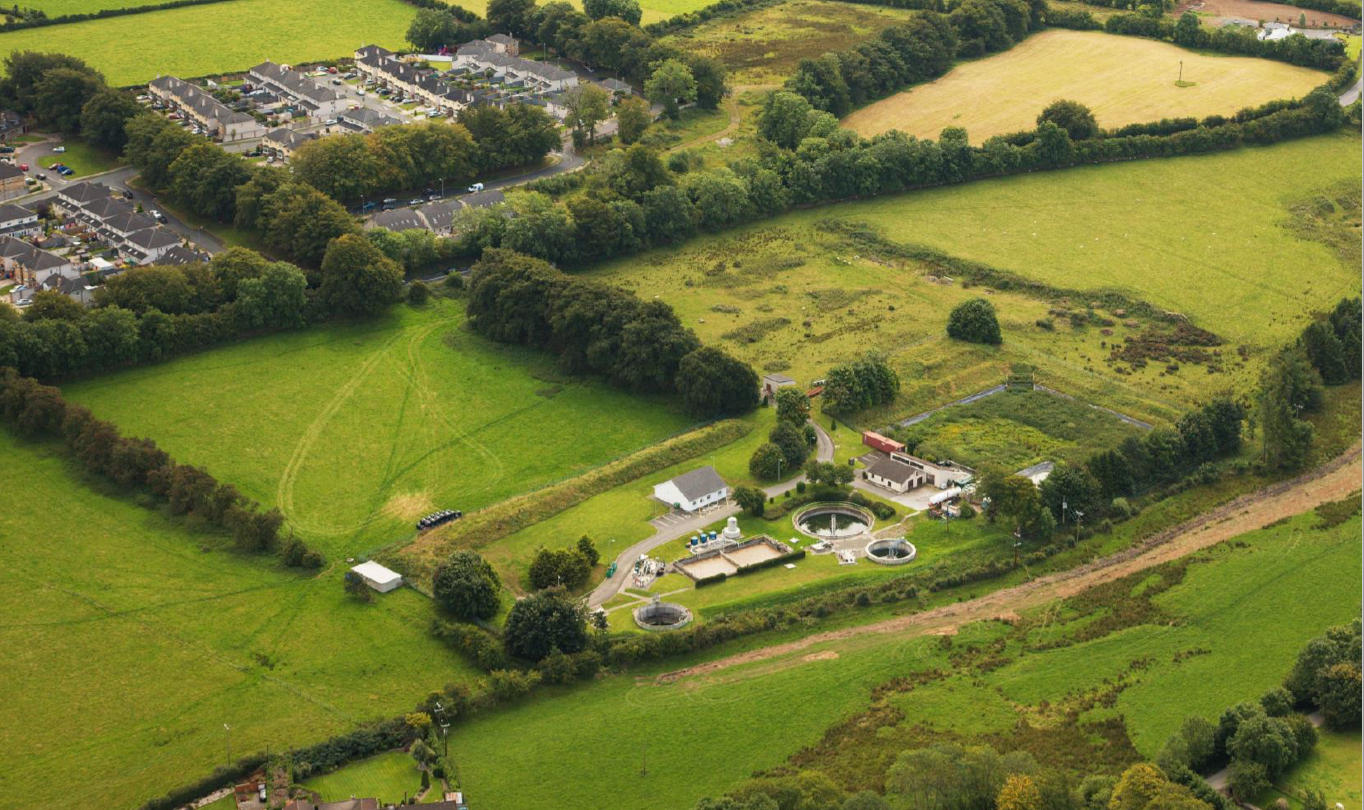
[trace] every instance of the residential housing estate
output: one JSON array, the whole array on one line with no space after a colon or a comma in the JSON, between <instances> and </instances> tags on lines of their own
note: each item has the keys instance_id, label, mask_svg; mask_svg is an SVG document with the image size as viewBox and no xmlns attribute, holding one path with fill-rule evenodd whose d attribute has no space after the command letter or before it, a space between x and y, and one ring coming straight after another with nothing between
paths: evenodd
<instances>
[{"instance_id":1,"label":"residential housing estate","mask_svg":"<svg viewBox=\"0 0 1364 810\"><path fill-rule=\"evenodd\" d=\"M232 110L212 96L209 92L193 84L171 76L160 76L147 84L149 94L192 120L208 134L226 143L259 138L265 134L265 127L249 114Z\"/></svg>"},{"instance_id":2,"label":"residential housing estate","mask_svg":"<svg viewBox=\"0 0 1364 810\"><path fill-rule=\"evenodd\" d=\"M320 85L311 78L299 72L268 60L251 68L248 74L253 83L277 96L289 99L291 103L305 111L309 117L317 121L333 119L348 105L347 100L333 89Z\"/></svg>"}]
</instances>

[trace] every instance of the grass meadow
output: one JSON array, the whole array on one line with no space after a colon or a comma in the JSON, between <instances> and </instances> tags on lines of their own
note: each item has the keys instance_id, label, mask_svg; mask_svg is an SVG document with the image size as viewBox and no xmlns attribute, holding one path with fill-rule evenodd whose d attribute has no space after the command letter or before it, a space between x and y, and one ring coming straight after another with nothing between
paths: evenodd
<instances>
[{"instance_id":1,"label":"grass meadow","mask_svg":"<svg viewBox=\"0 0 1364 810\"><path fill-rule=\"evenodd\" d=\"M179 460L200 465L264 504L282 508L289 526L332 558L371 551L410 537L414 519L438 508L473 510L575 474L686 429L691 421L662 399L640 398L596 383L561 377L548 355L490 342L464 328L463 305L439 298L420 310L401 305L376 320L273 335L160 364L131 369L64 386L65 395L120 426L126 434L151 436Z\"/></svg>"},{"instance_id":2,"label":"grass meadow","mask_svg":"<svg viewBox=\"0 0 1364 810\"><path fill-rule=\"evenodd\" d=\"M62 163L72 169L75 173L72 177L81 177L111 170L123 164L122 158L79 140L68 140L63 143L67 150L65 153L39 158L39 165L48 169L55 163Z\"/></svg>"},{"instance_id":3,"label":"grass meadow","mask_svg":"<svg viewBox=\"0 0 1364 810\"><path fill-rule=\"evenodd\" d=\"M762 371L782 371L805 383L823 375L830 366L876 348L889 354L903 381L896 406L862 421L909 415L999 383L1015 361L1036 365L1039 382L1152 422L1172 419L1197 401L1223 388L1249 389L1267 352L1297 336L1312 309L1331 307L1342 295L1358 295L1358 198L1324 229L1302 227L1290 209L1326 193L1357 194L1360 159L1358 136L1341 134L1213 155L1096 166L1018 176L844 203L789 214L592 269L587 274L649 297L662 296L705 341L724 346ZM929 266L880 257L820 225L826 221L868 226L890 241L926 246L1069 290L1116 290L1186 316L1225 339L1220 374L1191 363L1172 373L1160 362L1117 374L1107 361L1113 346L1148 326L1114 311L1101 313L1117 323L1107 330L1054 318L1053 332L1035 325L1058 303L982 289L964 289ZM945 338L946 317L955 304L983 294L996 305L1005 337L1001 348L960 343Z\"/></svg>"},{"instance_id":4,"label":"grass meadow","mask_svg":"<svg viewBox=\"0 0 1364 810\"><path fill-rule=\"evenodd\" d=\"M387 804L397 804L418 794L421 789L421 776L413 758L405 751L393 751L353 763L332 773L311 778L303 782L304 787L318 792L323 802L343 801L352 797L374 797ZM440 798L440 789L433 789L427 797ZM440 780L432 780L433 787Z\"/></svg>"},{"instance_id":5,"label":"grass meadow","mask_svg":"<svg viewBox=\"0 0 1364 810\"><path fill-rule=\"evenodd\" d=\"M780 85L794 70L800 59L817 57L827 52L841 50L862 41L889 26L908 19L914 13L907 10L855 5L825 0L793 0L785 3L729 17L708 21L688 31L665 39L681 47L717 58L728 68L736 85ZM649 19L649 4L645 4L645 21Z\"/></svg>"},{"instance_id":6,"label":"grass meadow","mask_svg":"<svg viewBox=\"0 0 1364 810\"><path fill-rule=\"evenodd\" d=\"M92 810L136 805L223 764L229 724L233 754L311 744L367 720L407 711L419 696L450 681L466 680L475 674L463 660L429 637L430 602L407 588L363 604L344 595L336 565L317 575L284 570L273 557L251 558L220 549L226 538L196 531L120 496L103 494L49 444L32 445L0 430L0 463L10 481L22 482L23 495L0 513L0 546L9 562L0 595L0 643L9 651L0 673L0 744L6 752L6 766L0 774L0 808L67 806Z\"/></svg>"},{"instance_id":7,"label":"grass meadow","mask_svg":"<svg viewBox=\"0 0 1364 810\"><path fill-rule=\"evenodd\" d=\"M142 84L162 74L185 78L242 70L267 59L289 64L350 55L359 46L372 43L392 48L401 47L415 8L398 0L300 0L286 4L270 0L232 0L220 3L17 31L0 34L0 57L18 50L57 51L79 56L104 74L111 85ZM483 13L482 5L470 9Z\"/></svg>"},{"instance_id":8,"label":"grass meadow","mask_svg":"<svg viewBox=\"0 0 1364 810\"><path fill-rule=\"evenodd\" d=\"M30 8L43 11L50 17L57 17L70 14L91 13L111 9L119 9L149 4L141 0L29 0L23 4L21 8Z\"/></svg>"},{"instance_id":9,"label":"grass meadow","mask_svg":"<svg viewBox=\"0 0 1364 810\"><path fill-rule=\"evenodd\" d=\"M930 452L940 458L950 458L974 467L989 463L1015 470L1046 460L1063 461L1078 464L1094 453L1117 446L1127 437L1140 434L1141 430L1111 415L1078 402L1063 399L1041 392L1012 390L965 405L941 410L905 431L923 440L916 453Z\"/></svg>"},{"instance_id":10,"label":"grass meadow","mask_svg":"<svg viewBox=\"0 0 1364 810\"><path fill-rule=\"evenodd\" d=\"M459 762L463 787L492 810L587 804L600 795L612 795L622 807L651 808L686 806L701 796L719 794L755 773L778 766L809 745L796 767L825 768L836 781L862 777L850 759L874 761L944 734L1023 746L1071 744L1088 754L1091 736L1051 737L1043 731L1026 740L1009 736L1021 719L1040 727L1082 694L1121 682L1115 708L1082 711L1082 723L1122 714L1130 741L1115 749L1150 756L1188 713L1216 716L1226 705L1257 696L1280 681L1301 644L1329 625L1347 621L1359 612L1359 520L1324 531L1313 529L1310 514L1200 553L1182 582L1154 598L1163 614L1099 638L1036 653L1006 624L968 625L950 644L899 635L861 635L829 641L786 655L666 683L649 676L686 664L678 661L542 696L456 728L450 749ZM834 735L835 752L820 745L825 729L867 708L873 687L912 672L955 668L964 648L998 642L1004 650L979 672L964 672L885 698L904 712L902 721L869 715L872 729L853 727L850 742ZM1062 603L1026 619L1039 639L1069 633L1092 621ZM532 768L553 791L525 791L524 768ZM515 757L523 767L505 767Z\"/></svg>"},{"instance_id":11,"label":"grass meadow","mask_svg":"<svg viewBox=\"0 0 1364 810\"><path fill-rule=\"evenodd\" d=\"M1324 793L1329 808L1340 802L1347 810L1358 810L1361 806L1361 737L1358 731L1329 731L1321 728L1317 745L1305 759L1279 778L1275 785L1256 798L1254 802L1259 807L1273 806L1279 798L1287 799L1291 810L1302 810L1305 793L1311 789Z\"/></svg>"},{"instance_id":12,"label":"grass meadow","mask_svg":"<svg viewBox=\"0 0 1364 810\"><path fill-rule=\"evenodd\" d=\"M1301 97L1324 81L1323 72L1258 58L1203 54L1153 40L1094 32L1054 30L1037 33L1006 52L959 65L943 77L870 104L844 118L843 125L866 137L895 129L920 138L936 138L945 127L964 127L976 145L992 136L1032 129L1041 110L1057 98L1078 101L1091 107L1100 126L1110 128L1169 117L1225 115L1275 99ZM1182 78L1192 86L1177 86L1182 63Z\"/></svg>"}]
</instances>

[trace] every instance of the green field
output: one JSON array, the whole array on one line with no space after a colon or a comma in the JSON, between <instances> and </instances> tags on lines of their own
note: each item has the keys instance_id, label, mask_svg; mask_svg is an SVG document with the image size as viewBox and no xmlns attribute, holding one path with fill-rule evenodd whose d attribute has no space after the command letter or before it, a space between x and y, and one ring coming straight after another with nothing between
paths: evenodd
<instances>
[{"instance_id":1,"label":"green field","mask_svg":"<svg viewBox=\"0 0 1364 810\"><path fill-rule=\"evenodd\" d=\"M82 177L111 170L122 164L121 158L80 141L65 141L64 145L67 151L61 154L40 158L38 164L44 168L49 168L55 163L59 162L71 168L76 173L71 177Z\"/></svg>"},{"instance_id":2,"label":"green field","mask_svg":"<svg viewBox=\"0 0 1364 810\"><path fill-rule=\"evenodd\" d=\"M1231 703L1255 697L1280 681L1301 644L1329 625L1346 621L1359 613L1359 520L1323 532L1310 528L1314 518L1306 516L1200 553L1180 582L1152 599L1162 613L1099 637L1040 652L1028 652L1029 642L1063 639L1096 619L1094 606L1059 604L1013 627L996 623L968 626L945 648L934 639L863 635L827 642L770 659L666 683L647 676L691 662L677 662L554 692L459 727L450 739L465 788L487 808L531 808L590 804L595 796L610 795L618 807L683 808L702 796L719 794L754 773L780 766L807 745L796 767L822 769L849 787L873 778L898 751L950 735L1065 755L1077 766L1109 770L1157 748L1188 713L1214 716ZM867 708L871 689L896 677L937 668L949 669L947 676L904 692L892 688L879 699L904 712L902 718L873 712L820 745L828 726ZM1067 705L1118 683L1116 708L1097 706L1079 713L1080 733L1067 732ZM524 757L531 739L534 753L528 763L553 792L525 791L525 774L505 766L513 757ZM1116 737L1096 736L1091 724L1117 715L1124 717ZM1141 594L1149 575L1119 587ZM1033 718L1037 734L1022 734L1017 722ZM992 657L983 645L1002 641L1002 653Z\"/></svg>"},{"instance_id":3,"label":"green field","mask_svg":"<svg viewBox=\"0 0 1364 810\"><path fill-rule=\"evenodd\" d=\"M109 9L119 9L152 4L153 0L29 0L20 4L20 8L30 8L40 10L53 18L72 14L91 13Z\"/></svg>"},{"instance_id":4,"label":"green field","mask_svg":"<svg viewBox=\"0 0 1364 810\"><path fill-rule=\"evenodd\" d=\"M1093 32L1051 30L1035 34L1006 52L959 65L941 78L872 103L845 118L844 125L867 137L893 129L921 138L937 138L943 127L964 127L976 145L992 136L1033 129L1038 114L1052 101L1066 98L1090 106L1100 126L1110 128L1167 118L1231 113L1276 99L1302 97L1324 81L1323 72L1258 58L1202 54L1155 40ZM1176 86L1179 75L1191 85Z\"/></svg>"},{"instance_id":5,"label":"green field","mask_svg":"<svg viewBox=\"0 0 1364 810\"><path fill-rule=\"evenodd\" d=\"M1361 769L1361 737L1359 732L1333 731L1320 729L1318 744L1304 760L1278 779L1277 785L1255 799L1255 805L1262 807L1272 806L1279 797L1286 799L1293 810L1301 810L1303 797L1307 791L1313 790L1322 792L1329 808L1340 802L1348 810L1359 810L1361 803L1360 777Z\"/></svg>"},{"instance_id":6,"label":"green field","mask_svg":"<svg viewBox=\"0 0 1364 810\"><path fill-rule=\"evenodd\" d=\"M0 512L0 545L6 552L10 570L0 591L0 642L8 652L0 674L0 744L8 754L0 779L0 808L68 806L93 810L131 806L206 774L225 759L225 723L229 725L233 755L309 744L347 730L359 722L408 710L419 694L474 676L466 664L426 634L431 614L428 601L407 588L363 605L344 595L336 566L314 576L285 570L272 557L250 558L220 550L222 537L195 532L123 497L101 495L49 445L28 445L0 430L0 465L25 494Z\"/></svg>"},{"instance_id":7,"label":"green field","mask_svg":"<svg viewBox=\"0 0 1364 810\"><path fill-rule=\"evenodd\" d=\"M319 792L322 801L340 801L353 797L373 797L384 803L395 804L415 796L421 789L421 777L413 758L404 751L394 751L354 763L330 774L309 779L303 783L304 787ZM439 797L440 791L436 787L433 794Z\"/></svg>"},{"instance_id":8,"label":"green field","mask_svg":"<svg viewBox=\"0 0 1364 810\"><path fill-rule=\"evenodd\" d=\"M823 375L830 366L875 348L889 353L903 381L896 406L866 419L908 415L1000 383L1014 361L1037 365L1039 382L1152 422L1172 418L1215 391L1252 385L1262 356L1301 330L1309 311L1360 291L1358 241L1359 138L1344 134L1206 156L1116 164L1038 173L832 205L790 214L595 268L588 275L669 302L705 341L723 345L763 371L782 371L805 383ZM1139 369L1108 361L1111 350L1151 325L1115 311L1099 311L1113 325L1073 327L1049 309L1084 310L1087 300L1041 300L1008 293L966 289L928 265L897 260L824 225L828 222L863 225L892 242L924 245L1065 289L1113 289L1180 314L1223 337L1219 363L1169 370L1158 361ZM999 310L1005 345L993 348L950 341L944 335L947 313L957 302L985 294ZM1353 199L1353 209L1334 217L1326 229L1305 227L1289 209L1324 193ZM1037 320L1052 320L1054 332L1037 327ZM1319 240L1329 230L1332 246Z\"/></svg>"},{"instance_id":9,"label":"green field","mask_svg":"<svg viewBox=\"0 0 1364 810\"><path fill-rule=\"evenodd\" d=\"M126 370L65 386L65 394L132 435L149 435L181 461L201 465L264 504L282 508L290 527L331 557L353 555L406 539L416 518L439 507L472 510L580 472L684 429L691 422L662 399L639 398L593 382L561 377L549 355L489 342L464 328L463 306L439 299L422 310L399 306L378 319L265 337L165 363Z\"/></svg>"},{"instance_id":10,"label":"green field","mask_svg":"<svg viewBox=\"0 0 1364 810\"><path fill-rule=\"evenodd\" d=\"M914 451L921 456L927 451L937 458L949 458L973 467L989 463L1015 470L1047 460L1081 463L1094 453L1117 446L1125 438L1140 434L1140 429L1084 404L1035 391L1009 391L962 406L947 408L904 430L904 435L920 439L924 443Z\"/></svg>"},{"instance_id":11,"label":"green field","mask_svg":"<svg viewBox=\"0 0 1364 810\"><path fill-rule=\"evenodd\" d=\"M351 55L358 46L371 43L393 48L402 46L409 22L417 10L399 0L300 0L286 4L270 0L232 0L228 2L17 31L0 35L0 56L19 50L58 51L77 55L105 74L111 85L134 85L167 74L184 78L244 70L264 60L290 64ZM470 7L481 14L483 7Z\"/></svg>"}]
</instances>

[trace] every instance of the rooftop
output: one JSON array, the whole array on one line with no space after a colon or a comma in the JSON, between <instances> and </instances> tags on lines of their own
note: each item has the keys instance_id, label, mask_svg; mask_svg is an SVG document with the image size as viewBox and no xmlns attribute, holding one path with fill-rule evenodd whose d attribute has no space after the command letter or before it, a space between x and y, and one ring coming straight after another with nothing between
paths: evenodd
<instances>
[{"instance_id":1,"label":"rooftop","mask_svg":"<svg viewBox=\"0 0 1364 810\"><path fill-rule=\"evenodd\" d=\"M727 484L713 467L708 465L691 471L671 479L672 483L687 500L692 501L725 488Z\"/></svg>"}]
</instances>

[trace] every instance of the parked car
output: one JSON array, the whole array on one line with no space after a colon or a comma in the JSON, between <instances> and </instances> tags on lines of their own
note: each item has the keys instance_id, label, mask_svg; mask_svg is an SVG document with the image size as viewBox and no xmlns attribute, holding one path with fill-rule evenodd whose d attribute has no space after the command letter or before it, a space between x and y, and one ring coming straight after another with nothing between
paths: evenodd
<instances>
[{"instance_id":1,"label":"parked car","mask_svg":"<svg viewBox=\"0 0 1364 810\"><path fill-rule=\"evenodd\" d=\"M366 95L366 91L364 90L357 90L357 95L361 97L367 96Z\"/></svg>"},{"instance_id":2,"label":"parked car","mask_svg":"<svg viewBox=\"0 0 1364 810\"><path fill-rule=\"evenodd\" d=\"M327 119L324 123L328 126L333 126L338 123L337 119Z\"/></svg>"},{"instance_id":3,"label":"parked car","mask_svg":"<svg viewBox=\"0 0 1364 810\"><path fill-rule=\"evenodd\" d=\"M28 172L30 168L28 164L24 164L20 163L19 167L22 172Z\"/></svg>"},{"instance_id":4,"label":"parked car","mask_svg":"<svg viewBox=\"0 0 1364 810\"><path fill-rule=\"evenodd\" d=\"M469 193L474 193L483 191L485 187L483 183L479 182L471 185L467 189Z\"/></svg>"},{"instance_id":5,"label":"parked car","mask_svg":"<svg viewBox=\"0 0 1364 810\"><path fill-rule=\"evenodd\" d=\"M386 203L382 206L382 210L389 211L394 209L394 205Z\"/></svg>"},{"instance_id":6,"label":"parked car","mask_svg":"<svg viewBox=\"0 0 1364 810\"><path fill-rule=\"evenodd\" d=\"M420 198L415 198L409 201L409 205L413 206L417 206L421 205L424 201Z\"/></svg>"},{"instance_id":7,"label":"parked car","mask_svg":"<svg viewBox=\"0 0 1364 810\"><path fill-rule=\"evenodd\" d=\"M427 195L427 200L433 202L441 199L441 195L437 193L432 192Z\"/></svg>"},{"instance_id":8,"label":"parked car","mask_svg":"<svg viewBox=\"0 0 1364 810\"><path fill-rule=\"evenodd\" d=\"M372 202L367 202L362 205L361 208L362 213L371 211L376 207L376 203Z\"/></svg>"},{"instance_id":9,"label":"parked car","mask_svg":"<svg viewBox=\"0 0 1364 810\"><path fill-rule=\"evenodd\" d=\"M66 147L62 146L54 147L53 152L59 154L66 152Z\"/></svg>"},{"instance_id":10,"label":"parked car","mask_svg":"<svg viewBox=\"0 0 1364 810\"><path fill-rule=\"evenodd\" d=\"M153 210L149 212L152 217L158 222L162 224L167 223L167 219L163 213L158 210Z\"/></svg>"},{"instance_id":11,"label":"parked car","mask_svg":"<svg viewBox=\"0 0 1364 810\"><path fill-rule=\"evenodd\" d=\"M382 202L386 205L396 204L397 200L396 198L385 198Z\"/></svg>"},{"instance_id":12,"label":"parked car","mask_svg":"<svg viewBox=\"0 0 1364 810\"><path fill-rule=\"evenodd\" d=\"M125 199L130 200L134 199L134 195L132 191L128 189L122 189L122 195Z\"/></svg>"},{"instance_id":13,"label":"parked car","mask_svg":"<svg viewBox=\"0 0 1364 810\"><path fill-rule=\"evenodd\" d=\"M328 68L328 73L330 74L334 74L338 73L338 71L337 67L333 66Z\"/></svg>"},{"instance_id":14,"label":"parked car","mask_svg":"<svg viewBox=\"0 0 1364 810\"><path fill-rule=\"evenodd\" d=\"M0 154L11 154L15 152L15 148L11 146L0 146Z\"/></svg>"}]
</instances>

